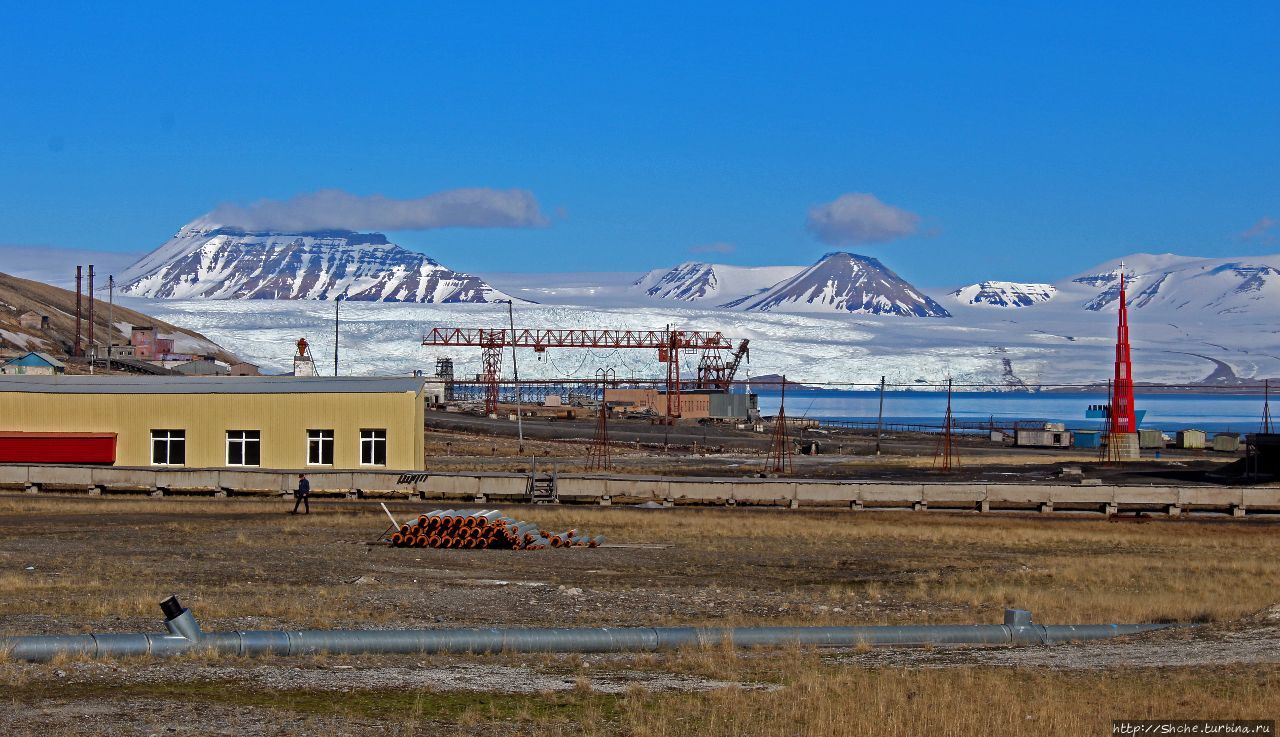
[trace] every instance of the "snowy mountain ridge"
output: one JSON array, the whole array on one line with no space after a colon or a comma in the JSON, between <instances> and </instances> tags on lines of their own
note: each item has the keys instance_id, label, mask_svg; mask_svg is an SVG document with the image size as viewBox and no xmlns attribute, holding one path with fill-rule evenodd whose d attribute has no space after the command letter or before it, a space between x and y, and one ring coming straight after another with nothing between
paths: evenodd
<instances>
[{"instance_id":1,"label":"snowy mountain ridge","mask_svg":"<svg viewBox=\"0 0 1280 737\"><path fill-rule=\"evenodd\" d=\"M877 259L846 252L833 252L825 255L816 263L794 276L775 285L762 294L741 299L722 305L747 311L826 312L925 317L950 317L950 313L932 299L908 283Z\"/></svg>"},{"instance_id":2,"label":"snowy mountain ridge","mask_svg":"<svg viewBox=\"0 0 1280 737\"><path fill-rule=\"evenodd\" d=\"M426 256L390 243L383 234L345 231L322 231L303 233L250 232L220 225L201 218L183 227L173 238L129 267L121 277L122 293L139 297L233 299L343 300L433 303L488 302L509 297L476 276L454 271Z\"/></svg>"},{"instance_id":3,"label":"snowy mountain ridge","mask_svg":"<svg viewBox=\"0 0 1280 737\"><path fill-rule=\"evenodd\" d=\"M745 267L699 262L686 262L669 269L656 269L649 272L631 285L651 298L692 302L703 301L719 303L757 294L800 272L804 268L799 266L779 266Z\"/></svg>"},{"instance_id":4,"label":"snowy mountain ridge","mask_svg":"<svg viewBox=\"0 0 1280 737\"><path fill-rule=\"evenodd\" d=\"M1280 313L1280 255L1215 258L1185 257L1172 254L1136 254L1103 264L1095 269L1068 279L1058 285L1065 292L1074 293L1084 309L1092 311L1115 310L1118 301L1120 272L1125 272L1128 305L1131 309L1168 312L1171 316L1244 314L1273 315Z\"/></svg>"},{"instance_id":5,"label":"snowy mountain ridge","mask_svg":"<svg viewBox=\"0 0 1280 737\"><path fill-rule=\"evenodd\" d=\"M1057 288L1050 284L1009 282L1005 281L985 281L963 287L950 293L951 297L962 304L997 307L1010 307L1015 308L1026 307L1050 301L1057 294Z\"/></svg>"}]
</instances>

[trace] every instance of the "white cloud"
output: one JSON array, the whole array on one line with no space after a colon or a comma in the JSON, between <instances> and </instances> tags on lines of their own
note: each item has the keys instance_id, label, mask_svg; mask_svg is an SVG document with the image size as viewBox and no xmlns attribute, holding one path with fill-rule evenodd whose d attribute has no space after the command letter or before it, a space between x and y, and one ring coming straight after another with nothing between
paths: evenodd
<instances>
[{"instance_id":1,"label":"white cloud","mask_svg":"<svg viewBox=\"0 0 1280 737\"><path fill-rule=\"evenodd\" d=\"M693 254L703 254L707 253L726 254L733 253L737 247L733 244L722 242L715 242L706 244L696 245L689 248L689 252Z\"/></svg>"},{"instance_id":2,"label":"white cloud","mask_svg":"<svg viewBox=\"0 0 1280 737\"><path fill-rule=\"evenodd\" d=\"M1243 241L1261 238L1268 243L1275 238L1268 233L1280 223L1280 221L1268 216L1263 216L1248 229L1238 234L1237 238Z\"/></svg>"},{"instance_id":3,"label":"white cloud","mask_svg":"<svg viewBox=\"0 0 1280 737\"><path fill-rule=\"evenodd\" d=\"M818 239L830 245L850 245L891 241L914 234L918 230L920 215L886 204L870 193L846 193L831 202L813 206L808 212L806 227Z\"/></svg>"},{"instance_id":4,"label":"white cloud","mask_svg":"<svg viewBox=\"0 0 1280 737\"><path fill-rule=\"evenodd\" d=\"M140 254L109 251L67 248L43 245L0 244L0 271L21 278L34 280L73 290L75 264L85 266L85 279L89 263L95 266L96 281L95 288L100 290L106 287L108 275L120 273L137 259Z\"/></svg>"},{"instance_id":5,"label":"white cloud","mask_svg":"<svg viewBox=\"0 0 1280 737\"><path fill-rule=\"evenodd\" d=\"M465 188L444 191L413 199L396 199L378 195L360 196L333 189L298 195L287 200L260 200L249 205L224 204L213 211L207 219L222 225L253 231L301 232L332 229L361 230L425 230L453 227L482 228L525 228L546 226L548 222L532 192L520 189Z\"/></svg>"}]
</instances>

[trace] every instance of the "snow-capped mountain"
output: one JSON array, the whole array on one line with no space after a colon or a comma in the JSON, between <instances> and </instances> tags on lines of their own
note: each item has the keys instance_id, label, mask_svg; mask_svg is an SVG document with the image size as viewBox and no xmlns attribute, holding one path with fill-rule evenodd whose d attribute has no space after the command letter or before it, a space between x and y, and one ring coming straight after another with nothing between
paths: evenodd
<instances>
[{"instance_id":1,"label":"snow-capped mountain","mask_svg":"<svg viewBox=\"0 0 1280 737\"><path fill-rule=\"evenodd\" d=\"M935 301L908 283L877 259L846 252L833 252L825 255L818 262L790 278L778 283L760 295L754 295L721 305L751 311L810 312L876 314L925 317L951 317L950 313Z\"/></svg>"},{"instance_id":2,"label":"snow-capped mountain","mask_svg":"<svg viewBox=\"0 0 1280 737\"><path fill-rule=\"evenodd\" d=\"M1005 281L984 281L979 283L966 286L951 292L950 296L962 304L1001 307L1026 307L1050 301L1057 294L1057 288L1050 284L1009 282Z\"/></svg>"},{"instance_id":3,"label":"snow-capped mountain","mask_svg":"<svg viewBox=\"0 0 1280 737\"><path fill-rule=\"evenodd\" d=\"M757 294L800 272L804 267L796 266L743 267L697 262L686 262L670 269L655 269L633 283L631 288L653 298L694 302L705 301L718 304Z\"/></svg>"},{"instance_id":4,"label":"snow-capped mountain","mask_svg":"<svg viewBox=\"0 0 1280 737\"><path fill-rule=\"evenodd\" d=\"M1125 272L1128 303L1131 309L1167 311L1176 315L1196 315L1202 317L1231 314L1275 314L1280 311L1280 255L1230 258L1206 258L1186 257L1169 254L1137 254L1104 264L1061 285L1064 290L1073 289L1083 298L1083 308L1093 311L1114 309L1118 300L1120 272Z\"/></svg>"},{"instance_id":5,"label":"snow-capped mountain","mask_svg":"<svg viewBox=\"0 0 1280 737\"><path fill-rule=\"evenodd\" d=\"M122 293L139 297L237 299L305 299L435 303L488 302L509 297L475 276L454 271L426 256L389 243L383 234L334 231L299 233L248 232L200 219L182 228L171 240L133 264L121 277Z\"/></svg>"}]
</instances>

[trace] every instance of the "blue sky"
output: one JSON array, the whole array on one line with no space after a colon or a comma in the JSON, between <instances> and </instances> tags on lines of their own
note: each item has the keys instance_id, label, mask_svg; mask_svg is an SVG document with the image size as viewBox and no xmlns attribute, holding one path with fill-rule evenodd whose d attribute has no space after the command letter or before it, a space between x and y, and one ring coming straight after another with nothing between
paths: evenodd
<instances>
[{"instance_id":1,"label":"blue sky","mask_svg":"<svg viewBox=\"0 0 1280 737\"><path fill-rule=\"evenodd\" d=\"M739 264L808 263L835 247L877 256L915 283L944 286L985 278L1048 280L1136 250L1211 256L1280 252L1280 167L1280 6L1274 3L993 5L661 3L463 4L453 6L311 3L188 4L7 3L0 17L0 243L139 252L156 247L184 223L219 206L335 189L361 196L416 198L462 187L528 191L546 218L538 227L450 228L393 231L394 240L468 271L640 271L697 257ZM810 209L859 192L912 217L912 226L875 242L822 242L805 223ZM707 253L690 252L708 244L730 244Z\"/></svg>"}]
</instances>

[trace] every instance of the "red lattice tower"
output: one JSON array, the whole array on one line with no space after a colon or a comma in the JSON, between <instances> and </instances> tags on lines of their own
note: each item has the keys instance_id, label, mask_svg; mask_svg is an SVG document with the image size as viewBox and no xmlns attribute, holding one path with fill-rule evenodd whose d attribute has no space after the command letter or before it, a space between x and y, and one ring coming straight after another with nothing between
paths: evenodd
<instances>
[{"instance_id":1,"label":"red lattice tower","mask_svg":"<svg viewBox=\"0 0 1280 737\"><path fill-rule=\"evenodd\" d=\"M1125 276L1122 270L1120 277L1119 306L1114 381L1112 387L1112 395L1109 416L1109 432L1113 434L1137 433L1137 424L1134 405L1134 396L1126 292Z\"/></svg>"}]
</instances>

